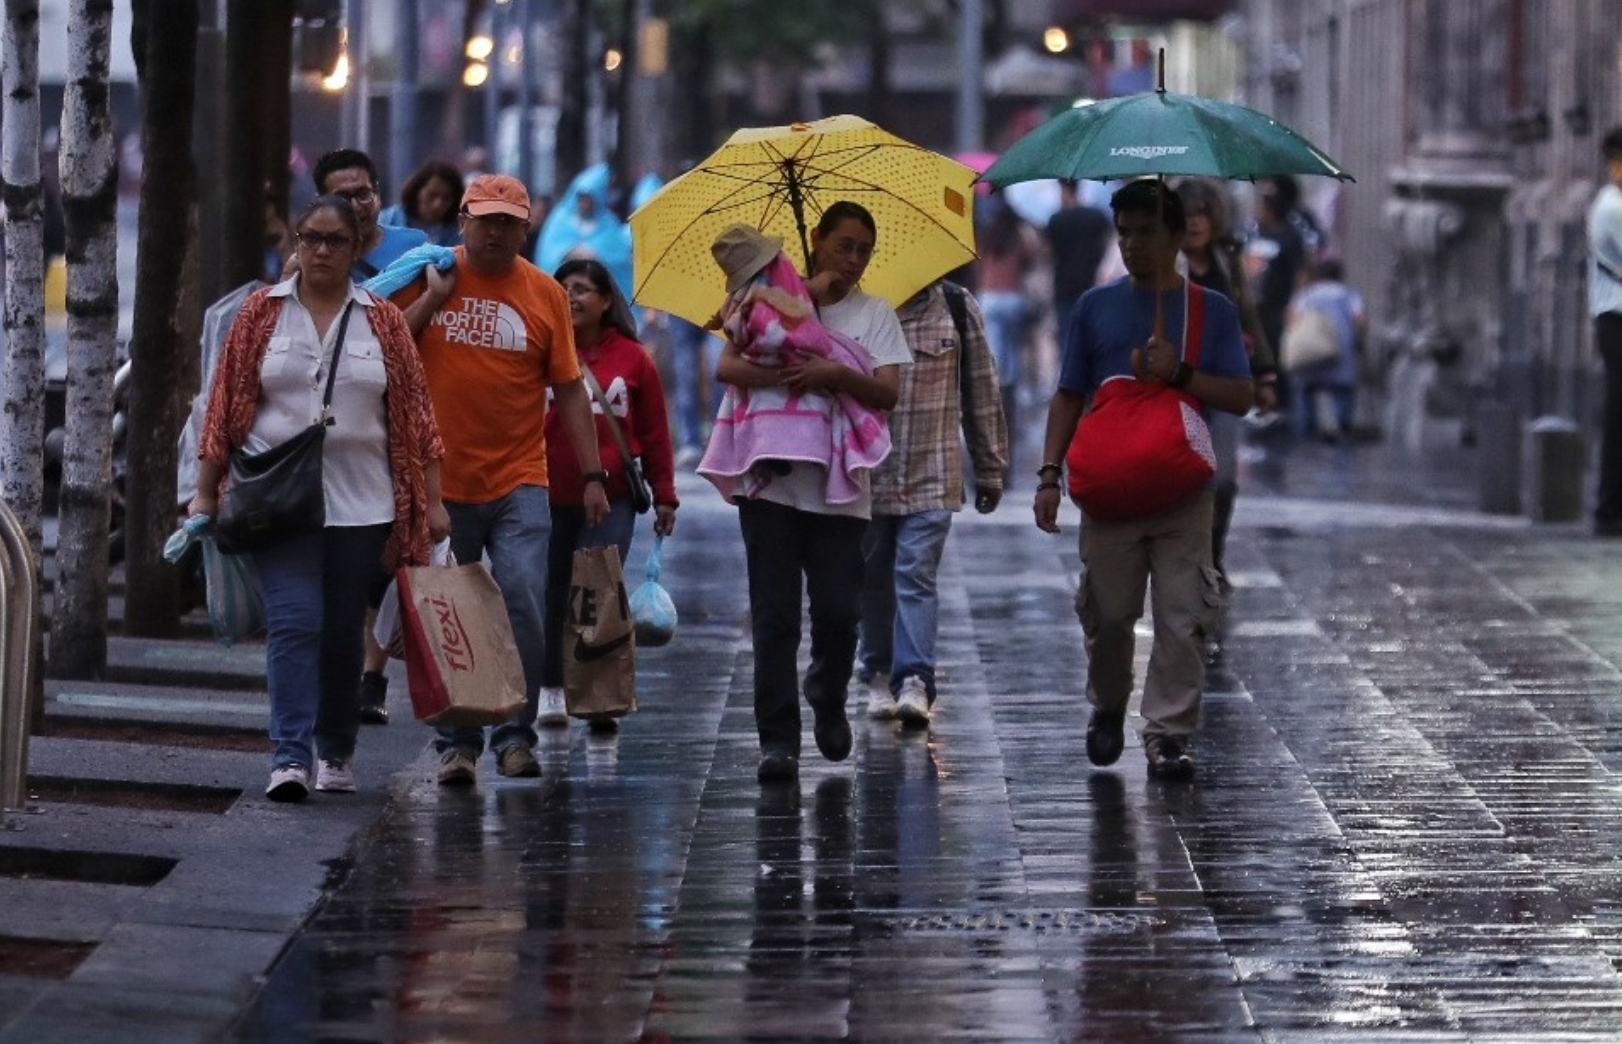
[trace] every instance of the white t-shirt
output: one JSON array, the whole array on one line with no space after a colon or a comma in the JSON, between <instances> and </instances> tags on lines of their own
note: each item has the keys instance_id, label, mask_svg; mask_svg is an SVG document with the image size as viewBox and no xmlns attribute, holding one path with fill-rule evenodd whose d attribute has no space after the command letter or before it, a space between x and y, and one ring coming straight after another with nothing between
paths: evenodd
<instances>
[{"instance_id":1,"label":"white t-shirt","mask_svg":"<svg viewBox=\"0 0 1622 1044\"><path fill-rule=\"evenodd\" d=\"M858 342L869 352L875 370L888 365L911 365L912 355L896 313L887 300L853 289L843 300L819 310L819 318L825 326ZM861 494L852 502L830 506L826 501L827 469L797 462L788 474L776 477L756 495L758 499L770 501L812 513L871 518L871 500L869 474L860 472Z\"/></svg>"},{"instance_id":2,"label":"white t-shirt","mask_svg":"<svg viewBox=\"0 0 1622 1044\"><path fill-rule=\"evenodd\" d=\"M1622 282L1614 273L1622 273L1622 188L1608 183L1597 194L1590 207L1587 223L1590 255L1589 290L1589 309L1591 318L1610 312L1622 313ZM1601 263L1612 270L1607 273Z\"/></svg>"}]
</instances>

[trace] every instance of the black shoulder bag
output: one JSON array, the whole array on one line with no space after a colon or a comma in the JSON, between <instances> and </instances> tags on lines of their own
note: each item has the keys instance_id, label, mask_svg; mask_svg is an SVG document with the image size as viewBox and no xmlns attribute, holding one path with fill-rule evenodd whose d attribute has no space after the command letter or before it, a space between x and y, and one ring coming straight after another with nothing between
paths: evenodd
<instances>
[{"instance_id":1,"label":"black shoulder bag","mask_svg":"<svg viewBox=\"0 0 1622 1044\"><path fill-rule=\"evenodd\" d=\"M327 427L334 423L329 411L341 350L353 306L352 300L344 309L335 343L319 420L290 439L262 453L248 453L238 448L230 455L229 477L212 533L220 550L231 555L259 552L278 543L322 529L326 523L322 480L323 446Z\"/></svg>"}]
</instances>

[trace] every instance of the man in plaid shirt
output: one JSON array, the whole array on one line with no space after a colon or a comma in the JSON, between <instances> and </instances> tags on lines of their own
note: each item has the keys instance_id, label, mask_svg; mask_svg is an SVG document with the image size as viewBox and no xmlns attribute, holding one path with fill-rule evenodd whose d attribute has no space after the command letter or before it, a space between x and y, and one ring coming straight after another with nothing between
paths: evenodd
<instances>
[{"instance_id":1,"label":"man in plaid shirt","mask_svg":"<svg viewBox=\"0 0 1622 1044\"><path fill-rule=\"evenodd\" d=\"M974 476L976 510L983 514L994 511L1001 498L1010 451L998 376L979 305L961 288L942 280L922 290L896 310L915 362L902 372L898 402L888 421L893 450L871 474L872 514L863 541L866 570L863 593L859 677L874 686L868 715L875 720L900 719L906 725L927 726L937 693L935 673L938 618L937 572L953 515L966 500L959 430L968 443Z\"/></svg>"}]
</instances>

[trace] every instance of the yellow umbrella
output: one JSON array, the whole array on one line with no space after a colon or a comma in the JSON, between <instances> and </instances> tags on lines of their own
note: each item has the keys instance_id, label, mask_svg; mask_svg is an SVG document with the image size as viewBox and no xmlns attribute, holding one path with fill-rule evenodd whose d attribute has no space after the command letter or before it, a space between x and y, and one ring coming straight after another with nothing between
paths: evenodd
<instances>
[{"instance_id":1,"label":"yellow umbrella","mask_svg":"<svg viewBox=\"0 0 1622 1044\"><path fill-rule=\"evenodd\" d=\"M716 235L730 224L742 221L780 238L802 271L808 266L809 234L827 207L839 200L854 201L871 211L878 229L876 248L861 285L866 291L900 304L924 285L975 258L971 168L895 136L859 117L843 115L807 123L738 130L714 155L666 185L631 216L634 258L634 299L639 305L670 312L702 324L725 299L725 277L709 252Z\"/></svg>"}]
</instances>

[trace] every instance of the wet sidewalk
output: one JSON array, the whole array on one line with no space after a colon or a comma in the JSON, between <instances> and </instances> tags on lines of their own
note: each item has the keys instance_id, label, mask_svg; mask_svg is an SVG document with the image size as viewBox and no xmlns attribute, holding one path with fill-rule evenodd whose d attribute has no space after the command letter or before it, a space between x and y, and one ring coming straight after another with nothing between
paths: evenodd
<instances>
[{"instance_id":1,"label":"wet sidewalk","mask_svg":"<svg viewBox=\"0 0 1622 1044\"><path fill-rule=\"evenodd\" d=\"M1318 448L1253 461L1228 554L1236 588L1188 785L1147 780L1134 729L1119 765L1098 772L1085 761L1080 633L1070 606L1078 564L1073 509L1059 538L1033 529L1025 480L994 517L960 516L942 569L942 701L927 733L856 719L852 759L829 766L807 745L798 785L758 786L744 586L734 514L692 482L664 574L683 616L675 644L640 654L642 709L608 739L575 727L542 740L542 780L504 781L486 759L475 791L441 790L396 685L396 723L362 735L377 772L399 751L394 802L376 776L354 806L329 798L286 814L247 791L233 812L261 816L271 832L238 877L240 909L276 884L276 847L357 828L319 906L233 1020L218 1003L183 1032L156 1010L201 1003L183 990L129 1005L122 1023L71 978L22 1017L0 1021L0 1040L471 1041L921 1041L1608 1042L1622 1038L1622 732L1622 546L1563 527L1474 514L1469 458L1413 461L1377 448ZM153 968L102 966L103 984L134 994Z\"/></svg>"},{"instance_id":2,"label":"wet sidewalk","mask_svg":"<svg viewBox=\"0 0 1622 1044\"><path fill-rule=\"evenodd\" d=\"M852 760L835 767L808 755L798 786L757 786L742 582L731 517L693 495L666 566L684 615L677 645L644 655L644 708L611 740L574 730L548 739L541 782L503 782L487 772L475 793L445 793L423 776L386 825L358 852L353 872L288 951L232 1040L681 1041L1613 1041L1622 1036L1622 790L1622 607L1617 546L1562 529L1466 514L1447 503L1469 495L1457 476L1428 483L1429 508L1250 495L1232 546L1236 592L1221 663L1211 675L1194 784L1148 781L1135 737L1115 769L1095 772L1084 760L1078 629L1069 606L1077 563L1072 534L1048 539L1030 527L1023 489L999 515L957 525L943 575L943 701L928 733L860 721ZM1330 474L1362 468L1355 450L1301 454L1289 466Z\"/></svg>"}]
</instances>

